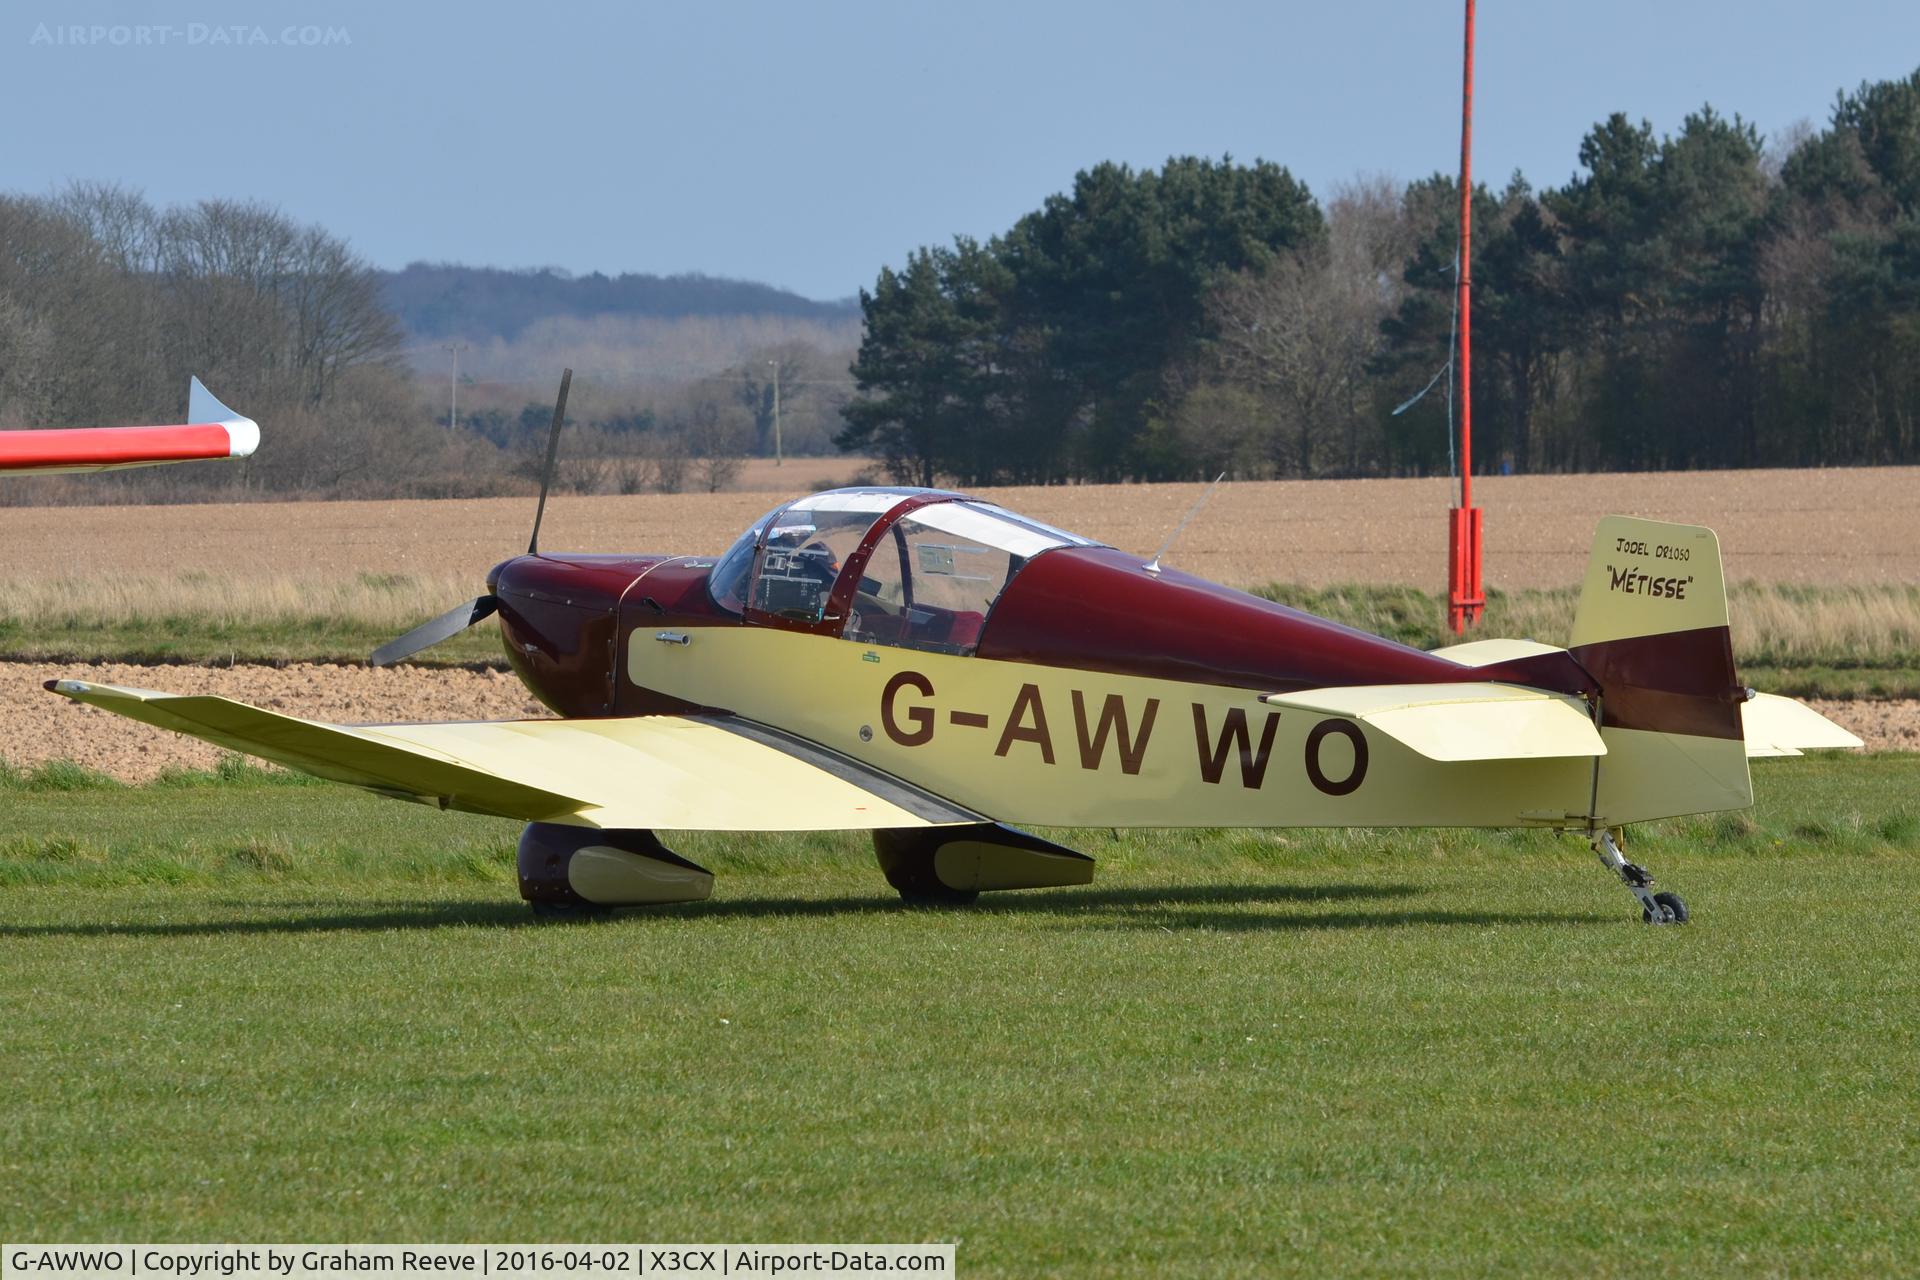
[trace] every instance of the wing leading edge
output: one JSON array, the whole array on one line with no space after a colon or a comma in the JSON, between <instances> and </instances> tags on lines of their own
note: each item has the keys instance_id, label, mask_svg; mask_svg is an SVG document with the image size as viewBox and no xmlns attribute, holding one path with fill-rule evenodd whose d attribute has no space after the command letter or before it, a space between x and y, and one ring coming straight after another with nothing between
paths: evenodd
<instances>
[{"instance_id":1,"label":"wing leading edge","mask_svg":"<svg viewBox=\"0 0 1920 1280\"><path fill-rule=\"evenodd\" d=\"M50 690L84 703L328 779L402 799L526 821L560 822L603 828L746 831L846 830L954 825L983 822L983 816L810 742L733 716L658 716L597 720L549 720L344 726L307 721L228 700L62 680L47 683Z\"/></svg>"}]
</instances>

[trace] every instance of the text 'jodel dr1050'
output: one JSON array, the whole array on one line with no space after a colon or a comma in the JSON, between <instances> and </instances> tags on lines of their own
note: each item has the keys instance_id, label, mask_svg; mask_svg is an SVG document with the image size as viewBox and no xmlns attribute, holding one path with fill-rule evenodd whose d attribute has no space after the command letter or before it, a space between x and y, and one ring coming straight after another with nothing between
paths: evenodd
<instances>
[{"instance_id":1,"label":"text 'jodel dr1050'","mask_svg":"<svg viewBox=\"0 0 1920 1280\"><path fill-rule=\"evenodd\" d=\"M537 544L489 572L485 594L387 646L374 661L392 662L495 615L512 669L558 719L350 726L314 723L215 697L181 696L63 679L48 686L62 695L307 772L390 796L526 822L518 857L522 894L543 912L577 912L706 898L713 877L662 844L659 831L871 830L884 877L907 900L964 903L982 891L1088 884L1094 863L1021 827L1461 826L1550 828L1581 834L1638 899L1644 921L1685 921L1686 906L1622 853L1621 829L1631 823L1751 805L1748 758L1860 743L1806 706L1744 688L1734 670L1719 546L1710 529L1621 517L1599 523L1568 647L1496 638L1425 652L1197 578L960 493L865 486L813 494L770 510L721 555L541 553Z\"/></svg>"}]
</instances>

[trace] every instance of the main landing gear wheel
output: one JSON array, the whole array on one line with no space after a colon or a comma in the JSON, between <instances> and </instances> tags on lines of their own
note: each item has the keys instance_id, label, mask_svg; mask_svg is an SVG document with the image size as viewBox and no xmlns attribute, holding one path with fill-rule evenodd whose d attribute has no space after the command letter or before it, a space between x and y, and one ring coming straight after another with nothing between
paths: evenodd
<instances>
[{"instance_id":1,"label":"main landing gear wheel","mask_svg":"<svg viewBox=\"0 0 1920 1280\"><path fill-rule=\"evenodd\" d=\"M575 903L536 900L529 903L533 916L544 920L563 921L583 921L601 918L610 915L614 909L610 906L587 902Z\"/></svg>"},{"instance_id":2,"label":"main landing gear wheel","mask_svg":"<svg viewBox=\"0 0 1920 1280\"><path fill-rule=\"evenodd\" d=\"M1616 828L1589 833L1589 838L1597 855L1605 866L1615 872L1641 905L1643 922L1651 924L1683 924L1689 920L1687 906L1679 896L1670 892L1653 893L1654 879L1646 869L1626 859L1621 849L1622 833Z\"/></svg>"},{"instance_id":3,"label":"main landing gear wheel","mask_svg":"<svg viewBox=\"0 0 1920 1280\"><path fill-rule=\"evenodd\" d=\"M905 904L919 906L964 906L972 903L978 898L978 890L953 889L938 878L935 867L935 857L940 841L921 831L883 829L874 832L874 843L878 862L887 881L899 894Z\"/></svg>"}]
</instances>

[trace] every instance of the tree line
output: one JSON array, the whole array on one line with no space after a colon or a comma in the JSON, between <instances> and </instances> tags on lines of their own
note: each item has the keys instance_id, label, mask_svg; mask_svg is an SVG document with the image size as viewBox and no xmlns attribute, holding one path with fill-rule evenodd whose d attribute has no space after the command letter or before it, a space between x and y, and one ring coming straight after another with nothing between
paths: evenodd
<instances>
[{"instance_id":1,"label":"tree line","mask_svg":"<svg viewBox=\"0 0 1920 1280\"><path fill-rule=\"evenodd\" d=\"M833 322L844 320L853 310L852 301L820 302L762 283L692 274L661 276L640 273L575 275L560 268L506 269L415 261L399 272L381 272L379 278L385 299L407 331L422 338L513 339L537 322L552 317L644 316L671 319L687 316L777 316Z\"/></svg>"},{"instance_id":2,"label":"tree line","mask_svg":"<svg viewBox=\"0 0 1920 1280\"><path fill-rule=\"evenodd\" d=\"M1347 183L1322 203L1282 167L1176 157L1157 171L1100 164L999 236L919 249L860 294L865 326L839 444L882 456L900 478L987 483L1248 476L1423 474L1447 471L1458 185L1442 174L1398 187L1379 179ZM1546 471L1877 464L1920 462L1920 73L1839 94L1826 128L1797 127L1768 145L1752 124L1703 106L1668 137L1619 113L1593 127L1578 146L1579 172L1562 187L1536 191L1523 177L1473 191L1473 391L1477 468Z\"/></svg>"},{"instance_id":3,"label":"tree line","mask_svg":"<svg viewBox=\"0 0 1920 1280\"><path fill-rule=\"evenodd\" d=\"M646 314L559 314L525 323L517 339L536 364L583 368L571 487L622 490L724 486L744 454L771 452L777 399L785 450L802 455L829 446L880 456L900 479L967 483L1436 473L1448 470L1457 190L1452 178L1350 181L1320 200L1280 165L1177 157L1155 171L1098 164L999 236L919 249L860 294L861 342L845 381L834 320L787 316L691 337ZM1550 471L1920 462L1920 73L1840 94L1825 128L1800 127L1766 143L1752 124L1702 107L1669 136L1615 114L1586 133L1570 181L1538 192L1522 177L1474 192L1475 459L1480 468ZM163 209L113 185L81 183L48 197L0 196L0 428L166 421L180 414L189 373L270 428L271 448L235 468L180 468L92 478L86 495L188 496L215 488L342 496L483 494L523 488L544 420L544 376L462 383L460 430L446 431L446 382L406 358L407 333L391 308L399 280L425 315L468 306L525 320L530 306L666 305L661 288L754 290L730 283L416 268L383 278L336 236L259 204L217 200ZM642 393L626 367L669 365L679 380Z\"/></svg>"},{"instance_id":4,"label":"tree line","mask_svg":"<svg viewBox=\"0 0 1920 1280\"><path fill-rule=\"evenodd\" d=\"M273 447L208 479L206 468L174 469L93 478L92 491L108 496L122 487L149 494L210 484L277 491L335 492L385 486L392 476L446 468L447 441L436 436L418 410L412 380L398 361L403 338L372 271L341 239L262 204L217 200L164 209L117 185L78 183L51 197L0 196L0 427L180 422L189 378L197 374L226 401L271 427Z\"/></svg>"},{"instance_id":5,"label":"tree line","mask_svg":"<svg viewBox=\"0 0 1920 1280\"><path fill-rule=\"evenodd\" d=\"M111 184L79 183L46 197L0 195L0 428L179 422L190 374L263 425L267 443L255 457L231 466L164 468L69 480L57 477L0 485L0 501L220 499L246 493L327 497L478 496L533 488L543 467L551 401L527 402L564 363L584 367L558 483L577 492L726 488L750 452L772 453L776 423L788 453L825 453L848 385L826 353L803 339L766 341L711 374L668 378L641 394L618 377L618 355L579 340L545 353L537 381L466 381L451 425L445 376L408 364L408 334L391 306L391 280L356 255L342 239L263 204L221 200L157 209L137 193ZM713 285L750 293L762 287L678 279L663 283L684 290ZM516 274L443 270L456 284ZM624 277L613 284L646 298L650 278ZM551 273L530 273L534 284L556 285ZM494 293L531 306L503 286ZM710 345L730 351L722 333Z\"/></svg>"}]
</instances>

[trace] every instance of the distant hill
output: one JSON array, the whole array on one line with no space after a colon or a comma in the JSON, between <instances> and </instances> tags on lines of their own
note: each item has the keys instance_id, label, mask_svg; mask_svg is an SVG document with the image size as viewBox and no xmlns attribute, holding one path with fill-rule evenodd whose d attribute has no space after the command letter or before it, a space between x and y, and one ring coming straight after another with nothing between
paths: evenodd
<instances>
[{"instance_id":1,"label":"distant hill","mask_svg":"<svg viewBox=\"0 0 1920 1280\"><path fill-rule=\"evenodd\" d=\"M415 262L399 272L380 272L387 301L409 333L419 338L516 339L534 322L557 317L627 316L672 319L694 316L766 316L840 323L859 316L857 300L821 302L760 283L699 275L593 274L581 276L550 268L517 270Z\"/></svg>"}]
</instances>

